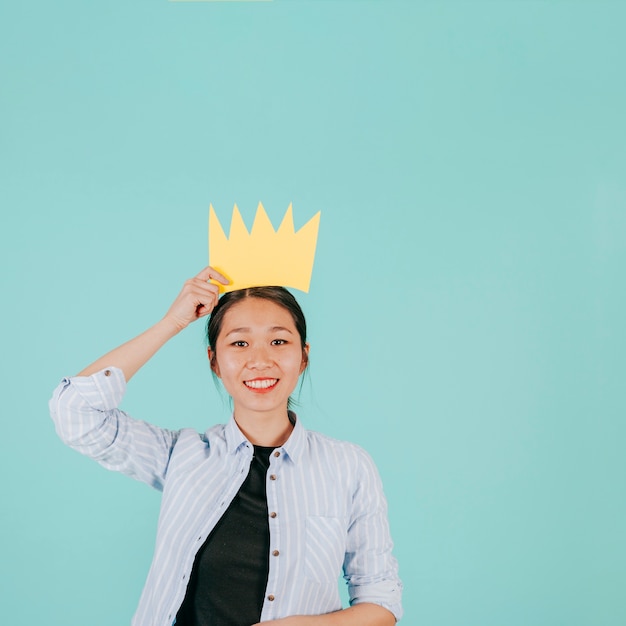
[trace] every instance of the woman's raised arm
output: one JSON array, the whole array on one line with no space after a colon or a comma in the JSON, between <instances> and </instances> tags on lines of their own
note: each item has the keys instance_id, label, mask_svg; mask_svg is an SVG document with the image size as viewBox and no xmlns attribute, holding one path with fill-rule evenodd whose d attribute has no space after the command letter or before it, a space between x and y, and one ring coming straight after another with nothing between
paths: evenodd
<instances>
[{"instance_id":1,"label":"woman's raised arm","mask_svg":"<svg viewBox=\"0 0 626 626\"><path fill-rule=\"evenodd\" d=\"M81 371L77 376L88 376L108 367L116 367L122 370L127 381L171 338L192 322L211 313L219 299L219 287L207 281L213 279L225 285L229 282L222 274L210 267L206 267L194 277L186 281L181 291L163 318L158 322L141 334L104 355Z\"/></svg>"}]
</instances>

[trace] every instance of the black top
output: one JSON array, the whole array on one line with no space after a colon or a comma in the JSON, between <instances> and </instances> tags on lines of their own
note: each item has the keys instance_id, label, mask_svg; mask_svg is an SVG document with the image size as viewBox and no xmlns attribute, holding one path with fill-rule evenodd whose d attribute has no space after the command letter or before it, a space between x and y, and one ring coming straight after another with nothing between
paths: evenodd
<instances>
[{"instance_id":1,"label":"black top","mask_svg":"<svg viewBox=\"0 0 626 626\"><path fill-rule=\"evenodd\" d=\"M254 446L254 455L248 475L236 496L196 555L185 598L176 616L176 626L247 626L259 622L262 609L269 567L269 529L266 490L266 476L269 465L269 457L274 448Z\"/></svg>"}]
</instances>

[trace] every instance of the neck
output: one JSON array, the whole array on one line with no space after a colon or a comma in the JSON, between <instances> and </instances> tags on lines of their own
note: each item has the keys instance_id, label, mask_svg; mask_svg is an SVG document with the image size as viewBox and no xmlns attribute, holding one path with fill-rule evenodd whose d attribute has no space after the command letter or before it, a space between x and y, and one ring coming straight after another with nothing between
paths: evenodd
<instances>
[{"instance_id":1,"label":"neck","mask_svg":"<svg viewBox=\"0 0 626 626\"><path fill-rule=\"evenodd\" d=\"M242 432L253 445L257 445L265 447L277 447L283 445L287 440L293 430L293 426L289 419L287 411L280 415L267 416L259 415L252 416L238 413L235 409L235 421Z\"/></svg>"}]
</instances>

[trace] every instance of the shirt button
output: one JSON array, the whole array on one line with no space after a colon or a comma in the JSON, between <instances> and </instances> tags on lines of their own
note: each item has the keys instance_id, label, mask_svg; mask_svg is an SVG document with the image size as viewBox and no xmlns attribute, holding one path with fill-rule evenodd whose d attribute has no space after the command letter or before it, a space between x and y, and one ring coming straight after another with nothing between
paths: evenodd
<instances>
[{"instance_id":1,"label":"shirt button","mask_svg":"<svg viewBox=\"0 0 626 626\"><path fill-rule=\"evenodd\" d=\"M274 453L274 457L278 457L280 456L280 452L279 451L275 451Z\"/></svg>"},{"instance_id":2,"label":"shirt button","mask_svg":"<svg viewBox=\"0 0 626 626\"><path fill-rule=\"evenodd\" d=\"M274 474L273 474L271 475L270 476L270 480L275 481L277 478L278 477Z\"/></svg>"},{"instance_id":3,"label":"shirt button","mask_svg":"<svg viewBox=\"0 0 626 626\"><path fill-rule=\"evenodd\" d=\"M273 601L275 600L275 596L271 594L267 596L267 598L269 601Z\"/></svg>"},{"instance_id":4,"label":"shirt button","mask_svg":"<svg viewBox=\"0 0 626 626\"><path fill-rule=\"evenodd\" d=\"M108 368L106 371L105 369L104 375L108 377L109 376L111 375L111 372Z\"/></svg>"},{"instance_id":5,"label":"shirt button","mask_svg":"<svg viewBox=\"0 0 626 626\"><path fill-rule=\"evenodd\" d=\"M272 555L276 557L279 556L280 552L278 550L274 550L272 553Z\"/></svg>"},{"instance_id":6,"label":"shirt button","mask_svg":"<svg viewBox=\"0 0 626 626\"><path fill-rule=\"evenodd\" d=\"M277 517L277 513L275 512L271 512L270 515L271 518L275 518Z\"/></svg>"}]
</instances>

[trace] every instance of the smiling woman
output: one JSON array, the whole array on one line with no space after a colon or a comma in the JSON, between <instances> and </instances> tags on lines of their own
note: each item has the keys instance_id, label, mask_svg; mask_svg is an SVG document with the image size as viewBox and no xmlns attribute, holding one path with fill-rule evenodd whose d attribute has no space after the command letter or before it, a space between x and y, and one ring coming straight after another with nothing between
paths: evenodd
<instances>
[{"instance_id":1,"label":"smiling woman","mask_svg":"<svg viewBox=\"0 0 626 626\"><path fill-rule=\"evenodd\" d=\"M163 492L155 554L133 623L138 626L251 626L260 622L285 626L390 626L401 617L401 588L388 527L385 501L378 473L369 456L360 447L306 430L288 406L290 396L309 361L305 318L295 298L283 287L258 287L233 291L219 298L218 286L208 281L228 282L210 266L188 281L162 320L142 334L92 363L77 376L62 380L49 405L60 437L69 445L107 467L147 483ZM227 424L214 426L202 434L189 429L169 431L132 418L118 408L128 380L158 349L192 321L208 315L208 355L212 369L233 399L233 415ZM342 610L336 581L343 570L352 606Z\"/></svg>"},{"instance_id":2,"label":"smiling woman","mask_svg":"<svg viewBox=\"0 0 626 626\"><path fill-rule=\"evenodd\" d=\"M208 352L212 370L220 378L235 404L240 406L237 410L237 422L247 435L253 435L247 428L259 428L259 419L246 420L247 404L260 394L268 396L262 405L256 398L256 406L265 419L271 407L284 418L285 393L289 404L289 397L308 364L309 347L306 341L306 322L303 312L293 295L282 287L256 287L229 292L222 297L212 314L207 325ZM267 443L269 431L265 430L257 435ZM225 318L228 325L223 329Z\"/></svg>"}]
</instances>

